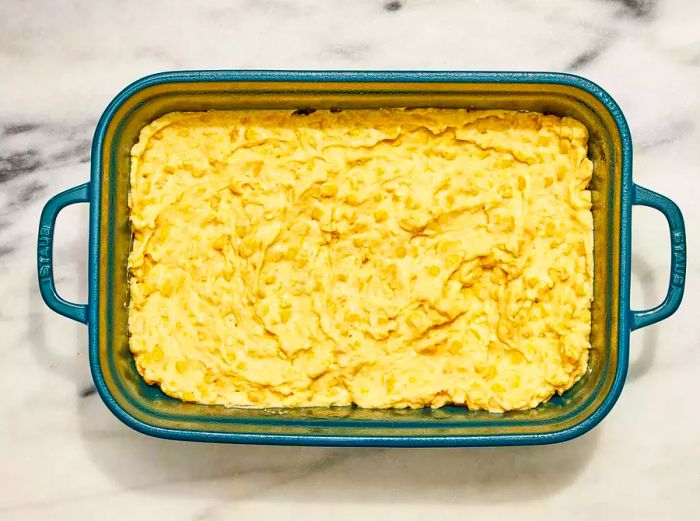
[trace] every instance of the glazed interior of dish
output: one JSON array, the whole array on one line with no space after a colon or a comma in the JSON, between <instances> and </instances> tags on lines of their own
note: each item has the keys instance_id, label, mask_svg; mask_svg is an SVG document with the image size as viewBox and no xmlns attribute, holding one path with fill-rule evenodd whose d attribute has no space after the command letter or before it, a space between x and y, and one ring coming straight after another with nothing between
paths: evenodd
<instances>
[{"instance_id":1,"label":"glazed interior of dish","mask_svg":"<svg viewBox=\"0 0 700 521\"><path fill-rule=\"evenodd\" d=\"M129 203L134 240L130 257L129 343L142 377L171 395L187 401L235 406L276 407L351 405L372 408L460 405L497 412L530 408L571 387L585 372L588 358L593 286L593 230L586 128L576 120L525 112L448 109L377 109L336 111L231 111L167 114L145 128L132 151Z\"/></svg>"}]
</instances>

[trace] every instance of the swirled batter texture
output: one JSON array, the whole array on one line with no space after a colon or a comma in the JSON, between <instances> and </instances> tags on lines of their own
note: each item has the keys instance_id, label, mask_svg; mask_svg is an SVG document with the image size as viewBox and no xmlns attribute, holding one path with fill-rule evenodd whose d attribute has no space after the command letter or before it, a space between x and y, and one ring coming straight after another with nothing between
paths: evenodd
<instances>
[{"instance_id":1,"label":"swirled batter texture","mask_svg":"<svg viewBox=\"0 0 700 521\"><path fill-rule=\"evenodd\" d=\"M167 114L145 127L132 151L129 205L134 239L130 258L129 343L142 377L170 395L187 401L232 406L279 407L346 405L375 408L432 407L455 404L497 412L530 408L571 387L587 369L593 272L591 194L587 189L593 168L587 156L587 129L576 120L527 112L420 109L328 111L233 111Z\"/></svg>"}]
</instances>

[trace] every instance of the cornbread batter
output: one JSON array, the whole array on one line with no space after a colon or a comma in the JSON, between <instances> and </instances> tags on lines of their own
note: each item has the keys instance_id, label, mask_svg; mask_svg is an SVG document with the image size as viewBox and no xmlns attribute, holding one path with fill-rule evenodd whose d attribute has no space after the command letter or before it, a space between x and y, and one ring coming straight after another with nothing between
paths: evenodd
<instances>
[{"instance_id":1,"label":"cornbread batter","mask_svg":"<svg viewBox=\"0 0 700 521\"><path fill-rule=\"evenodd\" d=\"M234 406L277 407L345 405L379 408L460 405L497 412L530 408L571 387L587 369L593 272L591 195L587 189L593 166L587 155L587 128L573 119L523 112L444 109L387 110L241 111L167 114L145 127L132 151L129 203L134 240L130 258L129 342L140 374L167 394L187 401Z\"/></svg>"}]
</instances>

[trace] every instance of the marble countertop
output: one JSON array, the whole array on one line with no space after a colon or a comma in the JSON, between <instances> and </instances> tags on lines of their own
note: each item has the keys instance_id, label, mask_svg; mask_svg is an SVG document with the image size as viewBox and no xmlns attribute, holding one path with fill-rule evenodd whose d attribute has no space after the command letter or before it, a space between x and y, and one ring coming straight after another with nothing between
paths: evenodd
<instances>
[{"instance_id":1,"label":"marble countertop","mask_svg":"<svg viewBox=\"0 0 700 521\"><path fill-rule=\"evenodd\" d=\"M310 519L425 519L429 514L441 519L589 519L593 518L690 519L700 505L700 422L694 401L700 369L700 332L695 317L700 311L700 246L696 226L700 219L700 4L694 0L529 0L281 1L43 1L5 0L0 11L0 520L152 518L178 520L305 518ZM38 215L50 195L88 180L91 136L99 116L114 94L135 78L160 70L205 68L549 70L577 72L603 85L623 107L633 134L635 150L634 181L673 198L683 210L689 233L686 296L680 311L669 320L632 334L630 374L619 402L601 425L579 439L556 446L489 449L338 449L207 445L156 440L129 430L110 413L95 394L88 367L86 327L52 313L41 301L36 283L35 246ZM668 280L669 242L665 221L653 210L634 209L632 300L636 307L650 307L661 300ZM86 300L87 206L67 208L59 217L55 254L59 291L74 302Z\"/></svg>"}]
</instances>

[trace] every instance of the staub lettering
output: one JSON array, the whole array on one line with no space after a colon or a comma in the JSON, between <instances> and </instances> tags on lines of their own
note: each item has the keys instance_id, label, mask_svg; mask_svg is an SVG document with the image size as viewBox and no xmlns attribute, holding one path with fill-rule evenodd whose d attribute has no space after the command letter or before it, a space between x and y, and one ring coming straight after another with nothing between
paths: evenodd
<instances>
[{"instance_id":1,"label":"staub lettering","mask_svg":"<svg viewBox=\"0 0 700 521\"><path fill-rule=\"evenodd\" d=\"M674 231L672 234L672 269L671 284L674 286L683 286L685 281L686 263L686 250L683 241L683 233L679 231Z\"/></svg>"},{"instance_id":2,"label":"staub lettering","mask_svg":"<svg viewBox=\"0 0 700 521\"><path fill-rule=\"evenodd\" d=\"M39 230L38 251L38 266L39 276L43 279L49 279L51 276L51 227L48 225L42 225Z\"/></svg>"}]
</instances>

